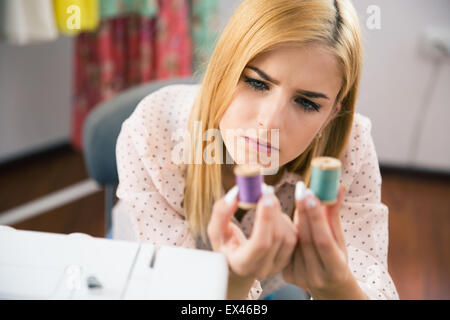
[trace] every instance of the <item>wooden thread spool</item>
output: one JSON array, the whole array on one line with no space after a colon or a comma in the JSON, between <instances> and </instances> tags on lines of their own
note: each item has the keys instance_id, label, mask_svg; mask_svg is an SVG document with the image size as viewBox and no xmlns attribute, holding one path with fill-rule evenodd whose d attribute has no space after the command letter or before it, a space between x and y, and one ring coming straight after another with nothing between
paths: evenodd
<instances>
[{"instance_id":1,"label":"wooden thread spool","mask_svg":"<svg viewBox=\"0 0 450 320\"><path fill-rule=\"evenodd\" d=\"M261 168L256 165L239 165L234 168L234 173L236 177L236 183L239 189L238 196L238 205L240 209L249 210L255 208L260 197L262 193L262 187L263 177L261 174Z\"/></svg>"},{"instance_id":2,"label":"wooden thread spool","mask_svg":"<svg viewBox=\"0 0 450 320\"><path fill-rule=\"evenodd\" d=\"M341 172L341 160L331 157L317 157L312 160L311 164L312 168L311 177L310 188L323 204L332 205L336 203Z\"/></svg>"}]
</instances>

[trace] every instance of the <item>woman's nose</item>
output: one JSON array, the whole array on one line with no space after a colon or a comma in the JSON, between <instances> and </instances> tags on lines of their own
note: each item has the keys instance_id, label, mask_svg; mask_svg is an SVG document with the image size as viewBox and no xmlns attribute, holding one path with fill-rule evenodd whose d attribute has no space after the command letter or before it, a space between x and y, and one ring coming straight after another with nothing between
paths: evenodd
<instances>
[{"instance_id":1,"label":"woman's nose","mask_svg":"<svg viewBox=\"0 0 450 320\"><path fill-rule=\"evenodd\" d=\"M263 104L259 110L258 119L258 125L263 129L269 130L274 129L281 129L288 109L287 110L288 101L286 98L280 97L274 97Z\"/></svg>"}]
</instances>

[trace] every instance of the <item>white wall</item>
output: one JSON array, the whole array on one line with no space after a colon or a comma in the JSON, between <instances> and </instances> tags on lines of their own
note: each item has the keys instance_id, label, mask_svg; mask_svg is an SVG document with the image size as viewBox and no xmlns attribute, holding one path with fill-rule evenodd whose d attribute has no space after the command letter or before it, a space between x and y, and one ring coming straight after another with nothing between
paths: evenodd
<instances>
[{"instance_id":1,"label":"white wall","mask_svg":"<svg viewBox=\"0 0 450 320\"><path fill-rule=\"evenodd\" d=\"M421 53L420 42L422 32L430 26L450 28L450 1L446 0L353 0L359 14L364 38L365 62L357 111L372 119L372 132L380 161L384 164L413 166L450 171L450 127L447 123L450 118L449 100L450 67L448 60L443 63L439 72L434 71L431 59ZM70 38L59 37L58 41L22 47L16 47L0 42L0 162L28 151L47 146L70 137L72 42ZM366 11L369 5L378 5L381 11L381 30L369 30L366 25L368 15ZM221 0L221 24L222 28L241 1L237 0ZM430 89L426 87L435 80L437 84Z\"/></svg>"},{"instance_id":2,"label":"white wall","mask_svg":"<svg viewBox=\"0 0 450 320\"><path fill-rule=\"evenodd\" d=\"M370 117L373 125L372 131L380 161L391 164L417 166L433 169L441 169L450 170L450 127L448 123L450 116L450 93L449 89L450 79L450 58L443 62L441 70L437 73L433 66L433 60L421 48L423 32L430 27L446 28L450 33L450 0L432 0L428 1L416 0L358 0L353 2L359 14L363 32L365 51L365 62L358 105L359 112ZM381 30L369 30L366 25L368 5L378 5L381 11ZM430 88L429 83L437 83Z\"/></svg>"},{"instance_id":3,"label":"white wall","mask_svg":"<svg viewBox=\"0 0 450 320\"><path fill-rule=\"evenodd\" d=\"M56 144L69 139L70 133L71 94L72 76L72 39L61 36L57 41L23 46L15 46L0 41L0 162L40 149Z\"/></svg>"},{"instance_id":4,"label":"white wall","mask_svg":"<svg viewBox=\"0 0 450 320\"><path fill-rule=\"evenodd\" d=\"M239 5L242 1L240 0L220 0L220 15L221 29L223 29L234 12Z\"/></svg>"},{"instance_id":5,"label":"white wall","mask_svg":"<svg viewBox=\"0 0 450 320\"><path fill-rule=\"evenodd\" d=\"M356 110L372 119L372 132L380 163L438 170L450 171L450 58L442 62L439 72L435 70L432 59L424 53L421 47L423 32L430 27L446 28L450 33L450 1L446 0L352 0L359 16L364 40L365 60L360 93ZM380 8L381 29L368 29L367 20L372 12L367 12L368 6L375 5ZM226 20L232 11L241 1L233 0L224 3L223 20Z\"/></svg>"}]
</instances>

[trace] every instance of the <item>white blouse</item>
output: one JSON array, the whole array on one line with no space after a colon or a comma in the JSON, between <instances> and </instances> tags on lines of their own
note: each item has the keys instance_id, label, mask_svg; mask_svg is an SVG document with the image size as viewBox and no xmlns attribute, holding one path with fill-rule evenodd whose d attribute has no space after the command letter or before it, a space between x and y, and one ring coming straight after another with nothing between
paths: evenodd
<instances>
[{"instance_id":1,"label":"white blouse","mask_svg":"<svg viewBox=\"0 0 450 320\"><path fill-rule=\"evenodd\" d=\"M184 218L182 203L184 195L186 164L174 164L171 160L171 153L175 146L180 143L179 137L186 129L189 112L201 85L191 85L180 84L167 86L145 97L138 105L130 117L123 123L116 147L116 153L119 183L116 195L119 200L113 209L114 238L133 240L161 245L169 245L211 250L210 246L193 237ZM388 272L387 256L388 252L388 207L381 202L381 178L377 156L371 134L371 121L367 118L356 112L348 146L342 158L342 172L340 182L349 186L341 210L340 218L346 241L349 265L362 290L372 299L399 299L397 290ZM285 213L291 213L294 203L294 191L296 182L302 179L300 175L286 171L275 187L275 192ZM248 299L256 299L264 297L285 284L280 273L255 282L248 295ZM255 213L254 209L246 212L241 221L233 219L248 237L251 233Z\"/></svg>"}]
</instances>

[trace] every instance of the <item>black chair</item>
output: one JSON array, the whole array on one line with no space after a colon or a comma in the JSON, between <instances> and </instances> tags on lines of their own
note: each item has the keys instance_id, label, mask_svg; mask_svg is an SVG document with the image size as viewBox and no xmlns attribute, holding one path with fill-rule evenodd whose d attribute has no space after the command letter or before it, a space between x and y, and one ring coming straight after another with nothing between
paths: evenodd
<instances>
[{"instance_id":1,"label":"black chair","mask_svg":"<svg viewBox=\"0 0 450 320\"><path fill-rule=\"evenodd\" d=\"M83 128L83 150L85 163L89 174L97 183L105 188L105 224L106 228L105 233L107 238L112 238L112 219L111 214L115 199L115 192L118 182L118 177L115 152L117 139L120 132L122 123L130 116L140 101L149 94L163 87L173 84L194 84L199 82L199 80L191 77L186 78L178 78L161 81L155 81L131 88L121 93L105 102L101 103L90 112L85 121Z\"/></svg>"}]
</instances>

